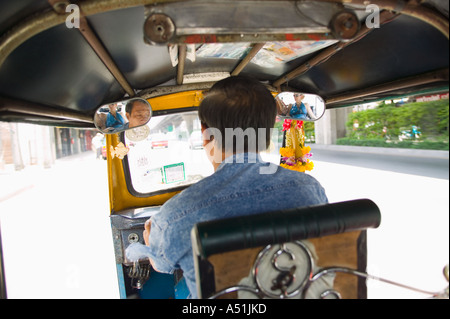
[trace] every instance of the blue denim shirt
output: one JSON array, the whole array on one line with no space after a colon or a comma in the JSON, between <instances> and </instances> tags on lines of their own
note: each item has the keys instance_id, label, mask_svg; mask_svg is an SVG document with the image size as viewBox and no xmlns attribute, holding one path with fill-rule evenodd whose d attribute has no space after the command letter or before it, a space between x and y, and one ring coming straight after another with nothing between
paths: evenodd
<instances>
[{"instance_id":1,"label":"blue denim shirt","mask_svg":"<svg viewBox=\"0 0 450 319\"><path fill-rule=\"evenodd\" d=\"M307 112L306 107L303 102L299 105L296 104L298 103L294 103L292 107L289 115L294 118L306 118Z\"/></svg>"},{"instance_id":2,"label":"blue denim shirt","mask_svg":"<svg viewBox=\"0 0 450 319\"><path fill-rule=\"evenodd\" d=\"M184 190L165 203L161 208L160 212L151 218L151 229L149 238L150 246L150 257L156 270L160 272L171 273L177 268L181 268L192 298L197 298L193 258L190 234L191 230L196 223L215 219L254 214L289 208L328 203L325 191L316 179L309 175L276 166L276 171L271 174L260 174L270 164L259 160L249 160L249 154L239 154L226 159L220 165L215 173Z\"/></svg>"}]
</instances>

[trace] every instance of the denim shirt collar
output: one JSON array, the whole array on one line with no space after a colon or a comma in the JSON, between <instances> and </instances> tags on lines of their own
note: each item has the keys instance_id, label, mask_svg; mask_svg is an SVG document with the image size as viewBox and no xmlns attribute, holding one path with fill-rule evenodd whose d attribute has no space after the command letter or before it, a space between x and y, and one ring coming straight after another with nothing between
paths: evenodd
<instances>
[{"instance_id":1,"label":"denim shirt collar","mask_svg":"<svg viewBox=\"0 0 450 319\"><path fill-rule=\"evenodd\" d=\"M259 153L249 152L247 153L239 153L231 155L225 158L222 162L217 169L217 171L218 171L228 164L232 164L255 163L260 163L262 160Z\"/></svg>"}]
</instances>

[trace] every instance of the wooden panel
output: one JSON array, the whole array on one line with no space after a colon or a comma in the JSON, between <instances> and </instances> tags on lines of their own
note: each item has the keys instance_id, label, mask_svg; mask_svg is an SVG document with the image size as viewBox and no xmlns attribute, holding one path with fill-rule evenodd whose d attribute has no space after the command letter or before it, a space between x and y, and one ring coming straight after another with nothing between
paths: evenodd
<instances>
[{"instance_id":1,"label":"wooden panel","mask_svg":"<svg viewBox=\"0 0 450 319\"><path fill-rule=\"evenodd\" d=\"M216 291L219 291L225 288L238 284L241 279L248 276L258 254L264 247L260 247L254 248L218 254L211 256L208 260L213 265L215 272L215 277Z\"/></svg>"},{"instance_id":2,"label":"wooden panel","mask_svg":"<svg viewBox=\"0 0 450 319\"><path fill-rule=\"evenodd\" d=\"M318 258L317 263L320 267L330 267L337 266L346 267L354 269L358 269L358 239L361 232L350 232L352 233L347 233L311 239L309 241L314 244ZM341 295L345 299L358 299L358 277L342 274L338 274L335 279L334 287Z\"/></svg>"},{"instance_id":3,"label":"wooden panel","mask_svg":"<svg viewBox=\"0 0 450 319\"><path fill-rule=\"evenodd\" d=\"M361 265L365 265L366 254L365 245L361 245L360 240L361 231L334 235L308 240L314 244L318 260L316 262L321 267L341 266L364 271L366 269L361 269ZM214 266L216 291L232 286L237 285L241 279L248 276L259 252L264 248L260 247L213 255L207 260ZM334 287L341 295L345 299L355 299L365 295L360 293L361 287L357 277L345 274L337 274ZM363 289L366 288L364 283Z\"/></svg>"}]
</instances>

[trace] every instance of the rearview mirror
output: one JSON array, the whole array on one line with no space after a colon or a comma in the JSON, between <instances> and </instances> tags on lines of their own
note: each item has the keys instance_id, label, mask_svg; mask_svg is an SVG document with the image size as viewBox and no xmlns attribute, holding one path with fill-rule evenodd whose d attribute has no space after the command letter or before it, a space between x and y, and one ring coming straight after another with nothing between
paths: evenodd
<instances>
[{"instance_id":1,"label":"rearview mirror","mask_svg":"<svg viewBox=\"0 0 450 319\"><path fill-rule=\"evenodd\" d=\"M280 118L285 119L290 119L306 121L315 121L322 117L325 111L325 105L324 101L320 96L313 94L293 92L283 92L278 94L275 98L277 107L277 113Z\"/></svg>"},{"instance_id":2,"label":"rearview mirror","mask_svg":"<svg viewBox=\"0 0 450 319\"><path fill-rule=\"evenodd\" d=\"M152 109L149 103L145 99L137 98L126 100L103 105L97 109L94 118L94 123L98 130L106 134L118 133L129 129L133 129L144 125L148 123L152 115Z\"/></svg>"}]
</instances>

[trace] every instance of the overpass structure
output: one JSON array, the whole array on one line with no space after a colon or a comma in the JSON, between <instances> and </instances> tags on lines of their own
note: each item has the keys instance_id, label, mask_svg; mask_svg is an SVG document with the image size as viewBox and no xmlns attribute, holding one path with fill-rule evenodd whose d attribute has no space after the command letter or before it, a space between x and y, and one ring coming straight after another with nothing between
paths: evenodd
<instances>
[{"instance_id":1,"label":"overpass structure","mask_svg":"<svg viewBox=\"0 0 450 319\"><path fill-rule=\"evenodd\" d=\"M346 107L348 108L331 109L327 110L322 118L315 122L315 142L318 144L336 144L337 139L346 136L346 123L348 116L348 114L352 112L352 107ZM192 113L179 113L179 114L164 118L152 128L152 132L166 133L180 126L183 121L185 121L187 130L190 135L195 129L200 129L197 115Z\"/></svg>"}]
</instances>

